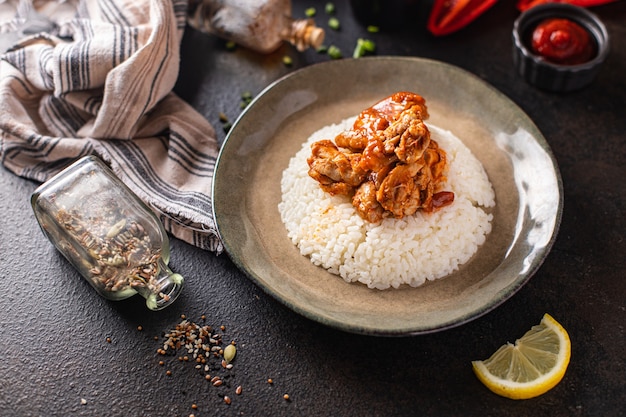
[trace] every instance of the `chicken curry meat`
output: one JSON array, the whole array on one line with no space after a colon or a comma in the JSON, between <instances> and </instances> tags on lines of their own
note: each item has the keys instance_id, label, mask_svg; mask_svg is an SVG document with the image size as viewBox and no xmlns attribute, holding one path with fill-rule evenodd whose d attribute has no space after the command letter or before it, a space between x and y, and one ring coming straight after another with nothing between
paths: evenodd
<instances>
[{"instance_id":1,"label":"chicken curry meat","mask_svg":"<svg viewBox=\"0 0 626 417\"><path fill-rule=\"evenodd\" d=\"M418 211L431 212L454 202L454 192L444 190L448 165L446 154L430 136L429 130L424 122L429 116L424 98L417 94L409 92L397 92L361 112L357 117L351 128L338 134L333 140L327 139L314 142L311 146L311 154L307 160L309 167L308 175L319 182L321 188L332 195L344 195L350 197L359 215L368 222L376 223L387 217L401 218L412 215Z\"/></svg>"}]
</instances>

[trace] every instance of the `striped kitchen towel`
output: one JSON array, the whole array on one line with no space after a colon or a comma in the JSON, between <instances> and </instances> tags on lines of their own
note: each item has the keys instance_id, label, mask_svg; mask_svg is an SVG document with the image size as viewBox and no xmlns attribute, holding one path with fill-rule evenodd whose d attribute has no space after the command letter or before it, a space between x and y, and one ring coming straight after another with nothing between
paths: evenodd
<instances>
[{"instance_id":1,"label":"striped kitchen towel","mask_svg":"<svg viewBox=\"0 0 626 417\"><path fill-rule=\"evenodd\" d=\"M212 211L211 189L218 147L214 130L205 118L171 91L178 76L180 43L185 25L187 0L0 0L0 6L15 5L15 15L0 26L0 34L21 31L24 36L0 57L0 157L4 166L15 174L43 182L78 158L93 153L107 162L124 183L155 211L171 235L198 247L218 253L224 250L217 233ZM34 16L49 24L33 27Z\"/></svg>"}]
</instances>

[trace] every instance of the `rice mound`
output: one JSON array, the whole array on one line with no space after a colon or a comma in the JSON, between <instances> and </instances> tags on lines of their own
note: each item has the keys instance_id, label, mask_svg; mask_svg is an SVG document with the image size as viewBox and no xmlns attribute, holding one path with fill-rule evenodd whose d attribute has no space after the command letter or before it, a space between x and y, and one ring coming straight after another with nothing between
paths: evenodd
<instances>
[{"instance_id":1,"label":"rice mound","mask_svg":"<svg viewBox=\"0 0 626 417\"><path fill-rule=\"evenodd\" d=\"M311 152L310 145L317 140L333 138L342 131L351 127L356 118L349 118L337 124L327 126L314 133L290 161L283 173L281 183L282 199L278 208L289 237L303 255L309 257L312 263L340 276L347 282L359 282L375 289L399 288L404 283L416 288L426 282L447 276L469 260L490 233L492 216L487 209L495 206L495 194L482 164L460 140L450 132L427 123L431 136L447 153L449 169L445 190L454 191L455 202L432 213L420 212L400 219L388 218L377 224L366 222L358 214L347 196L332 196L322 190L317 182L308 175L307 159Z\"/></svg>"}]
</instances>

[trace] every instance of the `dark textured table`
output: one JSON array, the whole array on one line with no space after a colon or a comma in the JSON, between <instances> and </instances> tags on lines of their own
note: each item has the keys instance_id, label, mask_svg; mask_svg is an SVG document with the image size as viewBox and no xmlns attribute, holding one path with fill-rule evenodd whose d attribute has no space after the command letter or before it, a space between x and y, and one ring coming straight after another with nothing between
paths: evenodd
<instances>
[{"instance_id":1,"label":"dark textured table","mask_svg":"<svg viewBox=\"0 0 626 417\"><path fill-rule=\"evenodd\" d=\"M501 1L471 26L449 37L435 38L424 31L422 14L414 30L371 34L356 20L348 3L337 2L337 15L342 25L340 32L328 30L326 43L338 45L349 57L359 36L371 39L377 43L377 54L426 57L454 64L479 76L517 103L535 122L553 149L563 177L565 203L560 231L552 251L534 277L515 296L487 315L460 327L430 335L401 338L379 338L344 333L302 318L265 294L234 266L227 254L215 256L173 239L171 267L187 278L182 297L172 307L157 313L148 311L140 297L113 303L101 298L45 239L31 212L28 198L37 185L0 169L1 216L0 221L0 264L3 294L0 298L0 416L205 416L212 415L335 416L455 416L459 415L580 416L622 416L626 414L626 324L626 183L626 1L621 1L593 9L606 24L612 41L611 52L597 80L584 90L568 94L545 93L525 83L513 69L511 30L518 13L510 1ZM240 113L240 95L247 90L255 94L286 73L330 58L312 51L300 54L287 45L272 55L260 56L242 49L226 51L224 41L188 30L183 40L180 80L175 90L210 120L223 142L220 111L234 121ZM547 394L532 400L514 401L493 395L473 376L470 361L487 357L503 343L514 340L539 321L547 311L567 328L572 340L572 361L562 382ZM157 355L162 333L179 323L183 314L198 324L211 324L227 341L235 340L239 349L232 370L216 369L225 384L215 388L192 363ZM294 15L303 16L305 7L318 6L317 23L326 28L325 1L294 1ZM282 61L283 55L291 55L294 64L287 68Z\"/></svg>"}]
</instances>

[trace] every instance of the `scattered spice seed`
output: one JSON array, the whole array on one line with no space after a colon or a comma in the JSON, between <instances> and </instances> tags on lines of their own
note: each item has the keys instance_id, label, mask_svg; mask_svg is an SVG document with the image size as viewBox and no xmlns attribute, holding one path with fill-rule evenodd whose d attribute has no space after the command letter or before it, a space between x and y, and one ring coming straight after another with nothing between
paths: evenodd
<instances>
[{"instance_id":1,"label":"scattered spice seed","mask_svg":"<svg viewBox=\"0 0 626 417\"><path fill-rule=\"evenodd\" d=\"M367 25L367 32L370 33L378 33L380 30L381 29L377 26L373 25L369 25L368 27Z\"/></svg>"},{"instance_id":2,"label":"scattered spice seed","mask_svg":"<svg viewBox=\"0 0 626 417\"><path fill-rule=\"evenodd\" d=\"M329 28L330 28L336 31L340 30L341 27L339 19L338 20L335 16L329 18L328 23Z\"/></svg>"},{"instance_id":3,"label":"scattered spice seed","mask_svg":"<svg viewBox=\"0 0 626 417\"><path fill-rule=\"evenodd\" d=\"M316 10L314 7L310 7L305 10L305 15L310 18L314 17L316 14Z\"/></svg>"},{"instance_id":4,"label":"scattered spice seed","mask_svg":"<svg viewBox=\"0 0 626 417\"><path fill-rule=\"evenodd\" d=\"M83 398L82 397L80 401L81 405L85 405L87 404L87 400Z\"/></svg>"},{"instance_id":5,"label":"scattered spice seed","mask_svg":"<svg viewBox=\"0 0 626 417\"><path fill-rule=\"evenodd\" d=\"M241 101L240 107L243 109L248 106L251 102L253 98L253 94L247 91L243 93L242 93L241 97L242 103Z\"/></svg>"},{"instance_id":6,"label":"scattered spice seed","mask_svg":"<svg viewBox=\"0 0 626 417\"><path fill-rule=\"evenodd\" d=\"M237 45L234 41L227 41L225 45L225 46L228 51L234 51L236 49Z\"/></svg>"},{"instance_id":7,"label":"scattered spice seed","mask_svg":"<svg viewBox=\"0 0 626 417\"><path fill-rule=\"evenodd\" d=\"M242 386L240 385L236 388L235 392L237 395L241 395L242 391Z\"/></svg>"},{"instance_id":8,"label":"scattered spice seed","mask_svg":"<svg viewBox=\"0 0 626 417\"><path fill-rule=\"evenodd\" d=\"M327 2L325 6L325 13L328 14L332 14L334 13L336 9L334 3L330 2Z\"/></svg>"},{"instance_id":9,"label":"scattered spice seed","mask_svg":"<svg viewBox=\"0 0 626 417\"><path fill-rule=\"evenodd\" d=\"M109 337L106 337L106 341L107 343L111 343L112 341L113 340Z\"/></svg>"},{"instance_id":10,"label":"scattered spice seed","mask_svg":"<svg viewBox=\"0 0 626 417\"><path fill-rule=\"evenodd\" d=\"M283 55L282 61L284 65L289 67L293 65L293 61L291 57L287 55L285 55L284 57Z\"/></svg>"},{"instance_id":11,"label":"scattered spice seed","mask_svg":"<svg viewBox=\"0 0 626 417\"><path fill-rule=\"evenodd\" d=\"M137 328L138 331L142 331L143 329L143 328L140 324Z\"/></svg>"},{"instance_id":12,"label":"scattered spice seed","mask_svg":"<svg viewBox=\"0 0 626 417\"><path fill-rule=\"evenodd\" d=\"M235 346L233 344L229 344L224 350L224 359L227 365L228 364L235 358L237 350Z\"/></svg>"},{"instance_id":13,"label":"scattered spice seed","mask_svg":"<svg viewBox=\"0 0 626 417\"><path fill-rule=\"evenodd\" d=\"M231 403L231 398L228 396L224 396L224 402L228 405L232 404Z\"/></svg>"},{"instance_id":14,"label":"scattered spice seed","mask_svg":"<svg viewBox=\"0 0 626 417\"><path fill-rule=\"evenodd\" d=\"M194 368L206 381L216 388L224 385L230 387L229 379L235 375L228 371L234 366L226 362L223 356L225 351L235 349L235 341L233 340L222 348L224 337L222 331L226 329L222 324L216 332L210 325L200 325L189 320L182 314L185 318L172 329L163 333L162 347L157 350L157 354L161 355L163 359L159 361L159 365L163 366L167 358L185 363L193 363ZM171 377L175 371L167 368L166 375ZM230 403L230 397L225 402ZM234 391L241 393L241 389Z\"/></svg>"},{"instance_id":15,"label":"scattered spice seed","mask_svg":"<svg viewBox=\"0 0 626 417\"><path fill-rule=\"evenodd\" d=\"M266 381L270 384L273 384L273 380L274 379L270 378Z\"/></svg>"},{"instance_id":16,"label":"scattered spice seed","mask_svg":"<svg viewBox=\"0 0 626 417\"><path fill-rule=\"evenodd\" d=\"M206 316L204 314L202 315L201 316L201 320L204 320L202 321L206 320Z\"/></svg>"},{"instance_id":17,"label":"scattered spice seed","mask_svg":"<svg viewBox=\"0 0 626 417\"><path fill-rule=\"evenodd\" d=\"M232 125L224 112L219 112L219 120L222 124L222 126L224 133L228 133L232 127Z\"/></svg>"},{"instance_id":18,"label":"scattered spice seed","mask_svg":"<svg viewBox=\"0 0 626 417\"><path fill-rule=\"evenodd\" d=\"M283 396L284 400L288 401L290 400L290 396L288 394L284 394Z\"/></svg>"},{"instance_id":19,"label":"scattered spice seed","mask_svg":"<svg viewBox=\"0 0 626 417\"><path fill-rule=\"evenodd\" d=\"M199 408L197 406L197 404L193 403L191 406L191 408L195 410L195 409Z\"/></svg>"}]
</instances>

